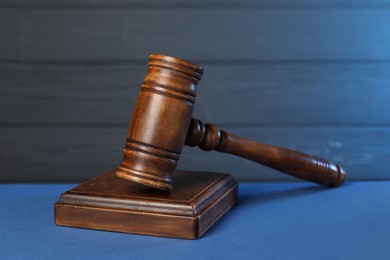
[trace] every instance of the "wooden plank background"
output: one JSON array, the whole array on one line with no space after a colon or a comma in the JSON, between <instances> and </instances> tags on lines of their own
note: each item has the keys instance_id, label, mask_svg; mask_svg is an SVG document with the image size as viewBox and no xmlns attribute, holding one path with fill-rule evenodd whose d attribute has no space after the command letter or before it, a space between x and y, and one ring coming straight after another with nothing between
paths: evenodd
<instances>
[{"instance_id":1,"label":"wooden plank background","mask_svg":"<svg viewBox=\"0 0 390 260\"><path fill-rule=\"evenodd\" d=\"M178 56L203 63L207 61L220 61L297 60L360 60L364 59L381 60L390 58L390 35L388 31L388 20L390 9L386 8L355 9L339 8L324 9L320 8L257 8L244 6L228 8L194 8L190 7L168 8L133 7L97 8L30 8L26 9L8 8L0 9L0 30L3 34L1 47L6 50L0 53L0 59L14 61L26 60L33 61L83 61L87 60L112 61L144 60L151 52L174 53Z\"/></svg>"},{"instance_id":2,"label":"wooden plank background","mask_svg":"<svg viewBox=\"0 0 390 260\"><path fill-rule=\"evenodd\" d=\"M0 182L34 182L81 181L117 166L120 162L126 131L139 88L147 69L147 58L150 53L162 53L187 59L201 64L207 70L200 84L195 109L195 116L206 122L212 122L235 134L264 142L299 150L321 156L345 166L351 180L389 179L390 133L390 29L390 1L309 1L231 0L227 1L209 0L183 2L175 0L154 1L124 0L45 1L5 0L0 3L0 141ZM288 177L254 163L228 155L185 147L180 162L180 168L229 172L240 180L293 180Z\"/></svg>"}]
</instances>

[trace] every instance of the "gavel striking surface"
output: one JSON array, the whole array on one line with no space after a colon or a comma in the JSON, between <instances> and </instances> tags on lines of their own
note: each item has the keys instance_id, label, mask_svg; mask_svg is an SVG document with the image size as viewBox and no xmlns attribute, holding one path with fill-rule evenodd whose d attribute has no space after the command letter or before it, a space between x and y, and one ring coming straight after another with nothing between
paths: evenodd
<instances>
[{"instance_id":1,"label":"gavel striking surface","mask_svg":"<svg viewBox=\"0 0 390 260\"><path fill-rule=\"evenodd\" d=\"M84 183L62 194L59 200L55 205L55 221L56 225L111 231L178 238L191 239L196 239L201 236L237 202L237 184L231 176L227 174L210 172L182 171L176 170L173 175L175 185L172 191L164 191L142 185L134 182L126 181L116 176L114 171L107 172Z\"/></svg>"}]
</instances>

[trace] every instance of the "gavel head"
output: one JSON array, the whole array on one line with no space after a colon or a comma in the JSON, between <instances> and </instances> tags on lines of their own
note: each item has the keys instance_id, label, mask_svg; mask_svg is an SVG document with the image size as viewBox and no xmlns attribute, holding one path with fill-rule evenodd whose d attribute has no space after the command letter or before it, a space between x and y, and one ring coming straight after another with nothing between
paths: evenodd
<instances>
[{"instance_id":1,"label":"gavel head","mask_svg":"<svg viewBox=\"0 0 390 260\"><path fill-rule=\"evenodd\" d=\"M149 56L148 70L141 88L131 120L123 153L123 160L121 165L117 168L116 175L122 178L167 191L172 189L172 174L176 167L181 152L183 148L192 115L198 81L202 78L203 69L199 66L184 60L159 54L153 54Z\"/></svg>"}]
</instances>

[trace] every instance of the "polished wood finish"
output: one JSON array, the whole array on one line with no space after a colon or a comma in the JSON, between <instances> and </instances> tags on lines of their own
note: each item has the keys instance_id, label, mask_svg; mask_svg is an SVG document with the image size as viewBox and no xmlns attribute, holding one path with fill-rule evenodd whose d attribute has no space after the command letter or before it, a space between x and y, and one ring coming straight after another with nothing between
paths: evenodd
<instances>
[{"instance_id":1,"label":"polished wood finish","mask_svg":"<svg viewBox=\"0 0 390 260\"><path fill-rule=\"evenodd\" d=\"M55 205L55 221L56 225L112 231L178 238L195 239L201 236L222 216L237 202L237 184L229 174L210 172L178 171L174 172L173 177L175 185L171 192L163 191L118 178L114 171L110 171L62 194L59 200Z\"/></svg>"},{"instance_id":2,"label":"polished wood finish","mask_svg":"<svg viewBox=\"0 0 390 260\"><path fill-rule=\"evenodd\" d=\"M214 150L239 156L259 163L295 177L334 187L341 185L344 181L346 173L339 165L335 165L323 159L296 151L248 140L244 138L238 137L219 129L214 124L204 124L199 120L192 118L190 126L185 144L191 146L197 146L206 151Z\"/></svg>"},{"instance_id":3,"label":"polished wood finish","mask_svg":"<svg viewBox=\"0 0 390 260\"><path fill-rule=\"evenodd\" d=\"M149 58L149 68L140 91L128 131L123 160L116 173L119 177L138 182L153 187L165 190L172 190L171 174L175 169L184 144L192 113L195 100L197 84L203 73L203 69L199 66L183 60L158 54L152 54Z\"/></svg>"},{"instance_id":4,"label":"polished wood finish","mask_svg":"<svg viewBox=\"0 0 390 260\"><path fill-rule=\"evenodd\" d=\"M183 60L159 54L152 54L149 59L149 68L140 91L127 134L122 163L118 168L93 179L63 194L55 205L55 221L57 225L180 238L194 239L199 237L226 212L234 205L237 199L237 184L230 175L220 173L175 171L183 145L198 146L204 150L215 150L237 155L263 164L300 178L331 186L338 186L344 181L345 173L339 166L335 166L324 160L286 149L254 142L227 133L210 124L204 125L201 121L191 118L198 84L204 70L199 66Z\"/></svg>"},{"instance_id":5,"label":"polished wood finish","mask_svg":"<svg viewBox=\"0 0 390 260\"><path fill-rule=\"evenodd\" d=\"M145 185L165 190L172 190L171 174L176 167L184 142L190 146L198 146L204 150L215 150L232 154L252 160L293 176L325 185L336 187L344 183L346 172L338 165L334 165L323 159L286 149L243 139L219 130L216 126L209 124L204 125L200 120L191 119L193 106L195 99L197 83L201 78L203 71L201 67L187 61L159 54L152 54L149 60L149 69L142 85L131 121L124 150L124 158L116 173L119 177L141 183Z\"/></svg>"}]
</instances>

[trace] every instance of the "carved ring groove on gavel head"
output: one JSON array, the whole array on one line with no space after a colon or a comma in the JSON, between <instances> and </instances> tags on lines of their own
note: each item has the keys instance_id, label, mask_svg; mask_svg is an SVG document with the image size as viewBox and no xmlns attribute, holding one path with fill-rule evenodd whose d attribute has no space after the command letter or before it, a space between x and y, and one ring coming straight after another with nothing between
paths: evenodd
<instances>
[{"instance_id":1,"label":"carved ring groove on gavel head","mask_svg":"<svg viewBox=\"0 0 390 260\"><path fill-rule=\"evenodd\" d=\"M116 174L120 177L160 189L168 190L172 189L172 174L175 169L185 141L193 110L198 82L202 77L203 69L195 64L176 58L152 53L149 58L149 69L142 85L132 117L128 131L124 152L124 157L122 165L118 167Z\"/></svg>"},{"instance_id":2,"label":"carved ring groove on gavel head","mask_svg":"<svg viewBox=\"0 0 390 260\"><path fill-rule=\"evenodd\" d=\"M191 118L196 94L197 84L203 73L203 69L198 65L176 58L158 54L152 54L149 58L149 69L146 75L137 100L128 131L122 164L117 168L116 175L122 178L160 189L167 190L172 190L172 174L175 169L184 144L191 146L197 146L206 151L215 150L236 155L262 164L296 177L329 186L337 187L343 183L346 173L340 166L319 158L283 148L252 141L232 135L210 124L204 124L199 120Z\"/></svg>"}]
</instances>

